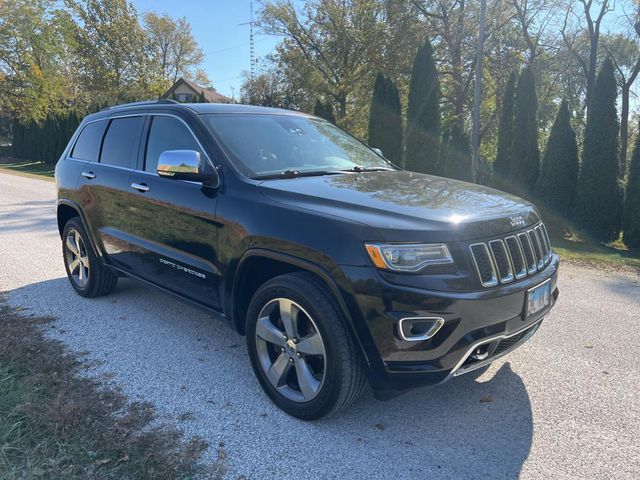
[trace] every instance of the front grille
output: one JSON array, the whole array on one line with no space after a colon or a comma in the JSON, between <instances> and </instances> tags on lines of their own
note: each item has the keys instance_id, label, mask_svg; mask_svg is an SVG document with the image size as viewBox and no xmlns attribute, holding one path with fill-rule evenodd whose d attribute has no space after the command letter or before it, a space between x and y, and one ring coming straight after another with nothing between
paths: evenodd
<instances>
[{"instance_id":1,"label":"front grille","mask_svg":"<svg viewBox=\"0 0 640 480\"><path fill-rule=\"evenodd\" d=\"M551 247L547 231L544 225L541 221L536 226L520 233L502 238L471 244L470 248L472 259L481 283L484 287L492 287L500 284L506 284L533 274L542 269L550 262L552 255Z\"/></svg>"}]
</instances>

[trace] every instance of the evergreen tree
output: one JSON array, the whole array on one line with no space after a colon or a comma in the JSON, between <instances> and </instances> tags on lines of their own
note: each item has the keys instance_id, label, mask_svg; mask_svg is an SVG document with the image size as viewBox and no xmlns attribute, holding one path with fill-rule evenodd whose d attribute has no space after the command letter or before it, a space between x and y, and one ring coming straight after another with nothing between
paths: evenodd
<instances>
[{"instance_id":1,"label":"evergreen tree","mask_svg":"<svg viewBox=\"0 0 640 480\"><path fill-rule=\"evenodd\" d=\"M409 88L406 135L405 167L409 170L426 173L443 174L439 159L441 134L440 130L440 109L439 105L440 89L437 70L433 57L433 50L428 38L418 50L414 60Z\"/></svg>"},{"instance_id":2,"label":"evergreen tree","mask_svg":"<svg viewBox=\"0 0 640 480\"><path fill-rule=\"evenodd\" d=\"M317 99L314 106L313 113L316 116L324 119L334 124L336 123L335 115L334 115L332 103L328 102L324 102L319 99Z\"/></svg>"},{"instance_id":3,"label":"evergreen tree","mask_svg":"<svg viewBox=\"0 0 640 480\"><path fill-rule=\"evenodd\" d=\"M623 222L623 240L626 246L630 248L640 248L640 135L638 135L636 141L628 172Z\"/></svg>"},{"instance_id":4,"label":"evergreen tree","mask_svg":"<svg viewBox=\"0 0 640 480\"><path fill-rule=\"evenodd\" d=\"M388 78L386 84L386 94L385 96L387 108L387 116L388 120L387 125L388 138L385 145L385 157L397 165L401 165L402 159L403 129L402 122L402 110L399 92L397 86L391 78Z\"/></svg>"},{"instance_id":5,"label":"evergreen tree","mask_svg":"<svg viewBox=\"0 0 640 480\"><path fill-rule=\"evenodd\" d=\"M386 88L386 79L384 75L378 72L375 79L369 115L368 132L368 144L373 147L380 148L384 151L383 146L385 139L385 113L386 106L385 102Z\"/></svg>"},{"instance_id":6,"label":"evergreen tree","mask_svg":"<svg viewBox=\"0 0 640 480\"><path fill-rule=\"evenodd\" d=\"M538 143L537 100L533 71L529 64L523 71L518 81L515 97L514 108L513 136L509 176L515 185L516 193L527 196L533 193L539 175L540 165L540 155Z\"/></svg>"},{"instance_id":7,"label":"evergreen tree","mask_svg":"<svg viewBox=\"0 0 640 480\"><path fill-rule=\"evenodd\" d=\"M198 96L197 99L197 103L208 103L205 97L204 92L205 91L200 91Z\"/></svg>"},{"instance_id":8,"label":"evergreen tree","mask_svg":"<svg viewBox=\"0 0 640 480\"><path fill-rule=\"evenodd\" d=\"M498 186L502 186L503 181L509 178L510 167L513 158L512 154L513 138L514 104L514 99L516 80L516 75L512 72L506 85L502 100L501 111L499 120L497 152L494 164L494 171L495 179L494 183Z\"/></svg>"},{"instance_id":9,"label":"evergreen tree","mask_svg":"<svg viewBox=\"0 0 640 480\"><path fill-rule=\"evenodd\" d=\"M471 155L470 142L468 136L455 124L450 131L443 136L443 142L441 154L444 172L445 176L469 182L473 181L471 167Z\"/></svg>"},{"instance_id":10,"label":"evergreen tree","mask_svg":"<svg viewBox=\"0 0 640 480\"><path fill-rule=\"evenodd\" d=\"M578 179L579 165L578 150L575 133L570 124L570 114L567 101L563 100L556 117L547 143L536 191L537 197L544 203L567 218L571 216L576 184Z\"/></svg>"},{"instance_id":11,"label":"evergreen tree","mask_svg":"<svg viewBox=\"0 0 640 480\"><path fill-rule=\"evenodd\" d=\"M390 78L386 78L382 75L378 74L375 81L369 120L369 128L368 143L373 147L380 148L383 152L386 158L399 165L401 161L402 135L401 105L398 91L394 83Z\"/></svg>"},{"instance_id":12,"label":"evergreen tree","mask_svg":"<svg viewBox=\"0 0 640 480\"><path fill-rule=\"evenodd\" d=\"M602 241L611 241L618 237L620 227L623 199L622 190L618 180L618 138L619 126L616 108L617 89L613 63L610 59L606 59L597 77L590 104L588 108L583 147L582 162L576 192L575 216L579 225L596 239Z\"/></svg>"}]
</instances>

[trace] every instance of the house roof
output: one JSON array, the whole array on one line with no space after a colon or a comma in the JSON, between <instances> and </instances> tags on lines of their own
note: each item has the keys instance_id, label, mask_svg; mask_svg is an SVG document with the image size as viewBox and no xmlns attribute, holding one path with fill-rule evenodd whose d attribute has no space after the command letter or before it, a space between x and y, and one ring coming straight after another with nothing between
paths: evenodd
<instances>
[{"instance_id":1,"label":"house roof","mask_svg":"<svg viewBox=\"0 0 640 480\"><path fill-rule=\"evenodd\" d=\"M185 84L197 94L203 93L205 100L211 103L233 103L232 99L217 92L215 89L198 85L193 82L181 77L168 89L163 96L163 98L168 98L180 84Z\"/></svg>"}]
</instances>

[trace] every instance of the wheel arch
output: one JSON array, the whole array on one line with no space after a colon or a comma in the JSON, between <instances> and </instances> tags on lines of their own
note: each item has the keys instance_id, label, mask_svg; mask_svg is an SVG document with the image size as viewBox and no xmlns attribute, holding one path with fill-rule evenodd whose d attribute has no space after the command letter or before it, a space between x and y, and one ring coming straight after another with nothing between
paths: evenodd
<instances>
[{"instance_id":1,"label":"wheel arch","mask_svg":"<svg viewBox=\"0 0 640 480\"><path fill-rule=\"evenodd\" d=\"M102 258L101 251L98 249L92 230L90 229L82 210L78 204L72 201L63 199L58 201L57 206L57 224L60 237L62 238L63 231L66 224L71 218L78 217L81 221L86 232L89 238L91 247L97 257Z\"/></svg>"},{"instance_id":2,"label":"wheel arch","mask_svg":"<svg viewBox=\"0 0 640 480\"><path fill-rule=\"evenodd\" d=\"M232 303L232 315L234 326L238 332L244 335L246 328L246 311L253 295L262 284L270 279L283 274L298 271L303 271L314 275L336 300L341 312L347 320L348 328L368 364L368 356L354 327L352 316L342 295L335 281L327 270L313 262L283 253L262 249L250 249L243 255L238 264L234 278L231 297Z\"/></svg>"}]
</instances>

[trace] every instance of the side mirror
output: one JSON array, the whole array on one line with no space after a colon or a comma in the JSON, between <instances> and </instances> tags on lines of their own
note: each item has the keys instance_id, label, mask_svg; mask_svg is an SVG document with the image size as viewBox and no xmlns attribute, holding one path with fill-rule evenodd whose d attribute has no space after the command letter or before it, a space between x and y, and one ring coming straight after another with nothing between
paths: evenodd
<instances>
[{"instance_id":1,"label":"side mirror","mask_svg":"<svg viewBox=\"0 0 640 480\"><path fill-rule=\"evenodd\" d=\"M180 180L199 181L211 183L214 187L218 185L218 179L217 174L214 169L211 173L204 173L204 163L199 152L191 150L169 150L161 153L158 162L156 170L159 176Z\"/></svg>"},{"instance_id":2,"label":"side mirror","mask_svg":"<svg viewBox=\"0 0 640 480\"><path fill-rule=\"evenodd\" d=\"M371 148L375 153L384 158L384 155L381 149L375 147L371 147Z\"/></svg>"}]
</instances>

